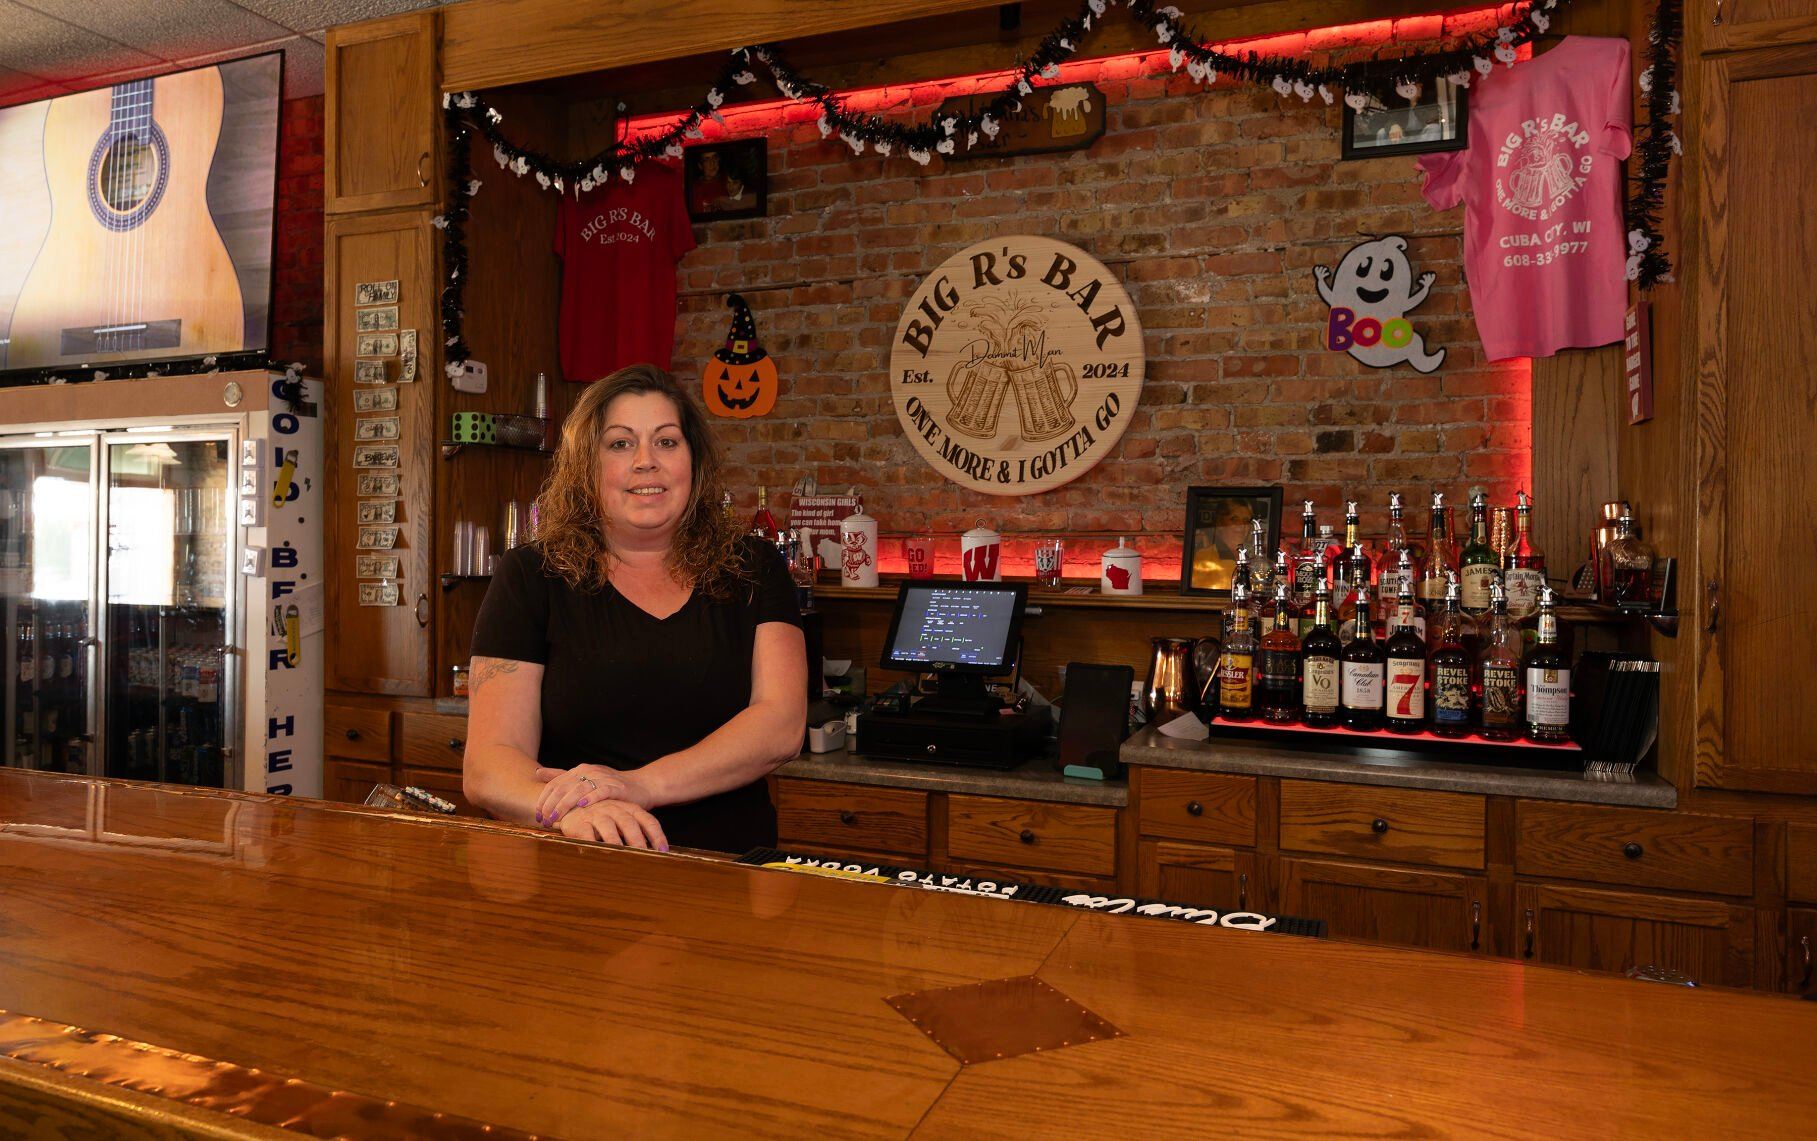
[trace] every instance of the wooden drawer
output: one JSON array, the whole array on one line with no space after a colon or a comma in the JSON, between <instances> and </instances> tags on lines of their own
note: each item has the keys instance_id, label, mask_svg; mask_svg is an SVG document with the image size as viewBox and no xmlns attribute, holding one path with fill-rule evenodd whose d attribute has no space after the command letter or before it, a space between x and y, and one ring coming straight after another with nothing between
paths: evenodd
<instances>
[{"instance_id":1,"label":"wooden drawer","mask_svg":"<svg viewBox=\"0 0 1817 1141\"><path fill-rule=\"evenodd\" d=\"M344 760L330 757L324 761L323 798L341 803L362 804L375 786L392 780L390 768L386 765Z\"/></svg>"},{"instance_id":2,"label":"wooden drawer","mask_svg":"<svg viewBox=\"0 0 1817 1141\"><path fill-rule=\"evenodd\" d=\"M391 715L389 711L327 704L324 710L324 755L388 763L391 759Z\"/></svg>"},{"instance_id":3,"label":"wooden drawer","mask_svg":"<svg viewBox=\"0 0 1817 1141\"><path fill-rule=\"evenodd\" d=\"M1518 801L1516 809L1516 871L1522 875L1742 895L1753 891L1753 820L1653 810L1565 804L1540 801Z\"/></svg>"},{"instance_id":4,"label":"wooden drawer","mask_svg":"<svg viewBox=\"0 0 1817 1141\"><path fill-rule=\"evenodd\" d=\"M1116 809L1096 806L1044 803L988 797L948 795L948 853L955 862L974 861L1018 867L1110 877L1115 875L1116 837Z\"/></svg>"},{"instance_id":5,"label":"wooden drawer","mask_svg":"<svg viewBox=\"0 0 1817 1141\"><path fill-rule=\"evenodd\" d=\"M1789 899L1809 903L1817 903L1817 826L1793 824L1788 826L1787 847L1787 891Z\"/></svg>"},{"instance_id":6,"label":"wooden drawer","mask_svg":"<svg viewBox=\"0 0 1817 1141\"><path fill-rule=\"evenodd\" d=\"M465 717L450 715L419 713L401 713L400 718L400 745L399 760L404 766L460 770L463 762L467 724Z\"/></svg>"},{"instance_id":7,"label":"wooden drawer","mask_svg":"<svg viewBox=\"0 0 1817 1141\"><path fill-rule=\"evenodd\" d=\"M1459 868L1484 868L1485 797L1468 794L1357 786L1322 782L1283 780L1281 786L1280 849L1322 853Z\"/></svg>"},{"instance_id":8,"label":"wooden drawer","mask_svg":"<svg viewBox=\"0 0 1817 1141\"><path fill-rule=\"evenodd\" d=\"M1139 825L1141 835L1204 842L1254 846L1256 829L1256 778L1249 776L1142 768L1137 781Z\"/></svg>"},{"instance_id":9,"label":"wooden drawer","mask_svg":"<svg viewBox=\"0 0 1817 1141\"><path fill-rule=\"evenodd\" d=\"M928 854L926 792L783 778L776 781L778 828L781 845L799 844L823 852L855 851L897 854L925 861Z\"/></svg>"}]
</instances>

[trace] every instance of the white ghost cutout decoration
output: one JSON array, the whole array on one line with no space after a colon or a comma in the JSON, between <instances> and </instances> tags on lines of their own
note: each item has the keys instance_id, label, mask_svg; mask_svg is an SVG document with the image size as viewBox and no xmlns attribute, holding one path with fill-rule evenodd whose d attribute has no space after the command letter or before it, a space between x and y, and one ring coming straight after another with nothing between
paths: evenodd
<instances>
[{"instance_id":1,"label":"white ghost cutout decoration","mask_svg":"<svg viewBox=\"0 0 1817 1141\"><path fill-rule=\"evenodd\" d=\"M1359 113L1365 110L1368 105L1369 97L1364 91L1347 91L1344 96L1344 102L1352 110Z\"/></svg>"},{"instance_id":2,"label":"white ghost cutout decoration","mask_svg":"<svg viewBox=\"0 0 1817 1141\"><path fill-rule=\"evenodd\" d=\"M1319 296L1331 309L1325 336L1327 350L1346 352L1362 364L1379 369L1407 363L1422 374L1433 372L1445 361L1446 349L1428 352L1406 315L1425 301L1436 276L1429 272L1415 275L1406 253L1406 239L1396 234L1359 244L1344 254L1335 271L1324 265L1314 267Z\"/></svg>"}]
</instances>

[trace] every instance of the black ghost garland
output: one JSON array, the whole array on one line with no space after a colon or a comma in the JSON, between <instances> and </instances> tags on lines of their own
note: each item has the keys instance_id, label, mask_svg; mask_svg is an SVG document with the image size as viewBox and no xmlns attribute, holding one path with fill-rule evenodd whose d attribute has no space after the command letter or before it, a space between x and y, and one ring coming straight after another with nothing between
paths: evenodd
<instances>
[{"instance_id":1,"label":"black ghost garland","mask_svg":"<svg viewBox=\"0 0 1817 1141\"><path fill-rule=\"evenodd\" d=\"M1636 131L1637 172L1631 176L1632 188L1627 206L1629 249L1627 277L1645 291L1663 280L1670 280L1671 262L1663 250L1658 225L1672 158L1681 152L1681 142L1671 122L1682 110L1677 84L1677 55L1682 35L1682 0L1658 0L1646 47L1646 66L1637 79L1647 108L1647 119Z\"/></svg>"},{"instance_id":2,"label":"black ghost garland","mask_svg":"<svg viewBox=\"0 0 1817 1141\"><path fill-rule=\"evenodd\" d=\"M1077 12L1044 37L1033 53L1013 66L1001 89L967 116L935 111L921 122L903 123L851 110L834 90L795 71L776 44L734 48L714 85L665 132L617 143L586 159L569 163L512 142L500 129L504 115L474 91L443 95L443 106L450 138L450 208L432 222L444 231L444 260L449 276L441 307L447 372L457 375L469 355L462 333L461 293L464 283L466 201L481 185L473 178L469 145L474 131L486 139L499 166L557 193L586 193L617 178L630 183L644 161L681 157L685 140L705 137L700 124L710 119L724 125L721 109L730 90L755 83L759 65L786 99L819 107L818 125L823 138L837 137L857 155L869 150L886 157L899 150L920 165L994 137L1040 81L1053 81L1117 0L1083 0ZM1223 76L1268 87L1282 97L1333 104L1337 93L1380 82L1385 72L1400 88L1444 78L1461 87L1517 60L1519 48L1548 31L1555 13L1570 7L1571 0L1533 0L1509 23L1446 48L1416 51L1391 63L1375 60L1323 66L1287 56L1221 52L1203 41L1175 7L1146 0L1122 0L1129 14L1167 48L1171 66L1207 87ZM1664 121L1678 106L1672 78L1681 0L1659 0L1649 47L1650 117L1641 132L1641 174L1631 200L1630 247L1641 259L1629 274L1647 288L1670 271L1656 228L1666 169L1679 143Z\"/></svg>"}]
</instances>

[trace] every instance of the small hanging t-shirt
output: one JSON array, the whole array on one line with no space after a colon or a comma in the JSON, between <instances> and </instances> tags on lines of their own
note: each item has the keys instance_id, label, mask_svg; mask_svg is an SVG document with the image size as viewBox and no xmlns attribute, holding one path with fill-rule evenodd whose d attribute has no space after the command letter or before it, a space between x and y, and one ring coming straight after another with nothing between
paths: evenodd
<instances>
[{"instance_id":1,"label":"small hanging t-shirt","mask_svg":"<svg viewBox=\"0 0 1817 1141\"><path fill-rule=\"evenodd\" d=\"M1626 240L1622 214L1623 162L1631 152L1630 54L1627 40L1571 36L1545 54L1481 78L1469 90L1468 149L1423 155L1418 163L1425 172L1424 197L1438 210L1465 205L1464 252L1471 302L1487 358L1544 357L1566 348L1599 346L1622 340L1626 305Z\"/></svg>"},{"instance_id":2,"label":"small hanging t-shirt","mask_svg":"<svg viewBox=\"0 0 1817 1141\"><path fill-rule=\"evenodd\" d=\"M577 197L563 194L553 251L564 260L559 332L563 373L568 380L589 383L630 364L649 363L665 369L670 365L676 326L676 265L680 258L695 247L680 175L661 163L643 163L631 184L614 177L608 185Z\"/></svg>"}]
</instances>

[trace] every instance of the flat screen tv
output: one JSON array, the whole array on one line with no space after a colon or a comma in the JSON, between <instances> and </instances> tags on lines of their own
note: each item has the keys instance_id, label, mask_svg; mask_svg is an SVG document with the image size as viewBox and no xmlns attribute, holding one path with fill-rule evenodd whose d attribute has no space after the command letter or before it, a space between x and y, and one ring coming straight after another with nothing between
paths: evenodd
<instances>
[{"instance_id":1,"label":"flat screen tv","mask_svg":"<svg viewBox=\"0 0 1817 1141\"><path fill-rule=\"evenodd\" d=\"M274 209L282 55L273 53L0 109L0 372L128 365L268 349Z\"/></svg>"}]
</instances>

